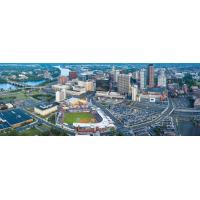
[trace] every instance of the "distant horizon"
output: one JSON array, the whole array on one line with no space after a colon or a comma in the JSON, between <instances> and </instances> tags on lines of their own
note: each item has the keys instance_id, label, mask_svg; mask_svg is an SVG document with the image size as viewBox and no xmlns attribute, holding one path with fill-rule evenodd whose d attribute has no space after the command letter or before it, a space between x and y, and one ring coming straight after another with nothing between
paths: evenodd
<instances>
[{"instance_id":1,"label":"distant horizon","mask_svg":"<svg viewBox=\"0 0 200 200\"><path fill-rule=\"evenodd\" d=\"M152 62L146 63L50 63L46 62L48 63L0 63L0 67L4 66L5 67L6 65L10 66L14 65L12 66L24 65L22 66L30 65L31 68L31 65L41 65L39 66L47 65L51 65L49 66L56 65L61 65L62 68L63 67L68 67L66 66L62 66L63 65L67 65L70 67L84 65L82 66L90 67L95 65L105 67L110 67L113 65L116 67L131 67L138 68L145 67L150 64L153 64L155 68L174 68L172 67L177 68L175 67L182 68L180 67L186 68L199 67L200 69L200 63L164 63L150 63Z\"/></svg>"}]
</instances>

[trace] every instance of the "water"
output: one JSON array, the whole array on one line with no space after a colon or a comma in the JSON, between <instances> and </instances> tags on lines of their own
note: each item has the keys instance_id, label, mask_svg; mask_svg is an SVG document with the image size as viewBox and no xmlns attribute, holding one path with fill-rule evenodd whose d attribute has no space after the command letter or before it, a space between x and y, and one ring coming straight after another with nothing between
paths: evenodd
<instances>
[{"instance_id":1,"label":"water","mask_svg":"<svg viewBox=\"0 0 200 200\"><path fill-rule=\"evenodd\" d=\"M4 90L2 91L15 90L20 88L18 87L8 83L0 83L0 91ZM42 80L38 81L31 81L23 82L26 84L30 86L37 86L45 82L45 80Z\"/></svg>"},{"instance_id":2,"label":"water","mask_svg":"<svg viewBox=\"0 0 200 200\"><path fill-rule=\"evenodd\" d=\"M181 120L178 125L179 133L184 136L200 136L200 127L196 126L190 121Z\"/></svg>"},{"instance_id":3,"label":"water","mask_svg":"<svg viewBox=\"0 0 200 200\"><path fill-rule=\"evenodd\" d=\"M0 83L0 90L7 90L5 91L9 90L13 90L17 89L17 87L8 83Z\"/></svg>"},{"instance_id":4,"label":"water","mask_svg":"<svg viewBox=\"0 0 200 200\"><path fill-rule=\"evenodd\" d=\"M45 82L45 80L42 80L38 81L29 81L23 83L30 86L37 86Z\"/></svg>"},{"instance_id":5,"label":"water","mask_svg":"<svg viewBox=\"0 0 200 200\"><path fill-rule=\"evenodd\" d=\"M61 76L68 76L70 71L70 70L66 68L62 68L59 66L53 66L56 68L60 69L61 73Z\"/></svg>"}]
</instances>

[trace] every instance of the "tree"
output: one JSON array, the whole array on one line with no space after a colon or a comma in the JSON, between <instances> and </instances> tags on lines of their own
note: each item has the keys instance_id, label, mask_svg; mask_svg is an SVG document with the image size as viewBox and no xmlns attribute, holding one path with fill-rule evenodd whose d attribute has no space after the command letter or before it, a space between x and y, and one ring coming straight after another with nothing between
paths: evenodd
<instances>
[{"instance_id":1,"label":"tree","mask_svg":"<svg viewBox=\"0 0 200 200\"><path fill-rule=\"evenodd\" d=\"M189 88L191 88L191 87L196 85L196 82L193 78L191 74L188 73L184 76L183 81L184 83L188 85Z\"/></svg>"},{"instance_id":2,"label":"tree","mask_svg":"<svg viewBox=\"0 0 200 200\"><path fill-rule=\"evenodd\" d=\"M123 136L123 133L122 132L118 132L117 131L116 136Z\"/></svg>"}]
</instances>

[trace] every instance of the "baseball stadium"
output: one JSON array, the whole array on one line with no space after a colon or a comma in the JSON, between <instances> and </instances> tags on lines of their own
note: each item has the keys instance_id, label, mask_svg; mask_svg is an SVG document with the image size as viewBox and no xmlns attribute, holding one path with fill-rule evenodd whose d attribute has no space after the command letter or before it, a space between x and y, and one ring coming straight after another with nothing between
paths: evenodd
<instances>
[{"instance_id":1,"label":"baseball stadium","mask_svg":"<svg viewBox=\"0 0 200 200\"><path fill-rule=\"evenodd\" d=\"M95 133L97 132L99 133L109 131L110 128L115 128L113 121L106 115L105 114L101 109L94 106L85 101L80 101L76 99L71 99L67 101L68 106L68 110L63 110L59 113L57 123L62 126L62 127L75 132L79 134ZM72 102L76 102L76 104L72 104Z\"/></svg>"}]
</instances>

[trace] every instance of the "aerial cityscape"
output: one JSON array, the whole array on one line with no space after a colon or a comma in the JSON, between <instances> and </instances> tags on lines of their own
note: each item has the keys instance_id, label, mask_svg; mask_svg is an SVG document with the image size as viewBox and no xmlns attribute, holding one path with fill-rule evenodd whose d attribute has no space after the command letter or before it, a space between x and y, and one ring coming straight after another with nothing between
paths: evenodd
<instances>
[{"instance_id":1,"label":"aerial cityscape","mask_svg":"<svg viewBox=\"0 0 200 200\"><path fill-rule=\"evenodd\" d=\"M40 63L15 64L0 64L0 136L196 136L200 135L200 64L180 63L90 63Z\"/></svg>"}]
</instances>

